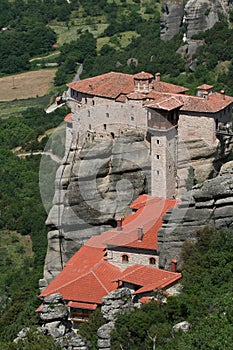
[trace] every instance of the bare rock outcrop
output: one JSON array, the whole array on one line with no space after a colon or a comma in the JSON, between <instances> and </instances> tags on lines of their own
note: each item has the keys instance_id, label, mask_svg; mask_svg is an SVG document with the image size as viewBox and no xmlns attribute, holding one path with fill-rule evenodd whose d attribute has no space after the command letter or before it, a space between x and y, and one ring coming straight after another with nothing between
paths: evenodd
<instances>
[{"instance_id":1,"label":"bare rock outcrop","mask_svg":"<svg viewBox=\"0 0 233 350\"><path fill-rule=\"evenodd\" d=\"M184 15L184 1L182 0L169 0L167 1L163 1L162 5L161 26L161 38L166 41L171 39L180 32Z\"/></svg>"},{"instance_id":2,"label":"bare rock outcrop","mask_svg":"<svg viewBox=\"0 0 233 350\"><path fill-rule=\"evenodd\" d=\"M178 267L181 262L180 259L180 253L183 243L187 240L195 240L197 230L209 226L218 229L233 229L233 175L233 165L231 161L230 165L224 165L223 169L217 177L206 181L201 185L197 185L190 191L181 198L181 203L175 208L167 212L167 213L163 218L163 223L158 235L158 242L160 257L160 266L164 268L168 269L171 261L175 257L179 262Z\"/></svg>"},{"instance_id":3,"label":"bare rock outcrop","mask_svg":"<svg viewBox=\"0 0 233 350\"><path fill-rule=\"evenodd\" d=\"M161 26L161 38L164 40L169 40L173 37L180 32L185 32L185 38L189 40L191 39L193 35L211 28L215 25L214 24L220 20L220 16L224 15L227 19L229 10L233 8L233 1L209 0L189 0L185 2L181 0L170 0L166 1L163 1L162 5Z\"/></svg>"},{"instance_id":4,"label":"bare rock outcrop","mask_svg":"<svg viewBox=\"0 0 233 350\"><path fill-rule=\"evenodd\" d=\"M107 322L107 323L100 327L97 332L98 338L98 350L110 350L111 348L110 336L112 331L114 327L114 323L118 314L125 313L132 311L134 307L130 290L127 288L120 288L120 289L113 291L103 298L102 302L103 302L101 309L102 315Z\"/></svg>"},{"instance_id":5,"label":"bare rock outcrop","mask_svg":"<svg viewBox=\"0 0 233 350\"><path fill-rule=\"evenodd\" d=\"M49 213L46 223L50 228L48 235L48 247L44 270L44 279L39 281L41 290L60 272L64 265L84 242L92 236L109 229L115 226L117 216L124 216L130 203L142 193L148 193L150 184L150 150L144 134L135 129L123 132L119 138L99 137L98 135L93 139L86 140L82 149L71 150L65 161L59 168L56 175L53 206Z\"/></svg>"}]
</instances>

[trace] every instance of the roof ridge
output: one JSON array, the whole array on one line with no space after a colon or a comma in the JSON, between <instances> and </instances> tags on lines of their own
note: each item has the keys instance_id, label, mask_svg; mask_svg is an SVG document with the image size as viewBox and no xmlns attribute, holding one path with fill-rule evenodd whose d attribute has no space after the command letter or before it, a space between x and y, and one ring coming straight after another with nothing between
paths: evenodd
<instances>
[{"instance_id":1,"label":"roof ridge","mask_svg":"<svg viewBox=\"0 0 233 350\"><path fill-rule=\"evenodd\" d=\"M108 289L107 289L99 278L93 270L91 272L101 285L105 290L108 294L109 293Z\"/></svg>"}]
</instances>

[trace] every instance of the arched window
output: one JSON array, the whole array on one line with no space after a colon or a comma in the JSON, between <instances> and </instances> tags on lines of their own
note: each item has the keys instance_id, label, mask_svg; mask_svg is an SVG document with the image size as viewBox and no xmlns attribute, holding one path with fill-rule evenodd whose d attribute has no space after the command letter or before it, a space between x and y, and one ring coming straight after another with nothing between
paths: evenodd
<instances>
[{"instance_id":1,"label":"arched window","mask_svg":"<svg viewBox=\"0 0 233 350\"><path fill-rule=\"evenodd\" d=\"M129 258L128 255L124 254L123 256L122 254L122 262L124 263L128 263L129 262Z\"/></svg>"},{"instance_id":2,"label":"arched window","mask_svg":"<svg viewBox=\"0 0 233 350\"><path fill-rule=\"evenodd\" d=\"M156 261L154 257L150 257L152 258L149 258L149 264L151 265L155 265Z\"/></svg>"}]
</instances>

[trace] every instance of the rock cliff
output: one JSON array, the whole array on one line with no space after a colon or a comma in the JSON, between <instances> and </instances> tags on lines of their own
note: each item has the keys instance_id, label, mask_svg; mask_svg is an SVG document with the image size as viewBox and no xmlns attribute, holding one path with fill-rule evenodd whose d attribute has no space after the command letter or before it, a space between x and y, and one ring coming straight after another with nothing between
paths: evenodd
<instances>
[{"instance_id":1,"label":"rock cliff","mask_svg":"<svg viewBox=\"0 0 233 350\"><path fill-rule=\"evenodd\" d=\"M46 223L50 229L48 236L48 246L44 270L44 279L40 280L40 288L42 289L61 271L65 264L88 238L114 227L118 216L124 217L130 212L128 208L131 202L142 193L150 193L150 148L144 133L136 129L126 131L118 138L101 137L97 134L92 138L86 140L81 149L71 149L67 156L57 171L55 183L56 187L52 208L49 213ZM185 147L189 152L180 152L178 172L180 180L180 193L185 192L187 174L191 163L195 169L194 177L199 181L203 181L210 176L218 173L221 163L230 151L231 147L231 142L228 136L223 136L221 140L216 142L216 147L210 147L201 141L196 140L186 142ZM173 243L180 247L185 237L179 237L179 242ZM228 147L224 147L226 140L228 140ZM167 247L172 242L167 241Z\"/></svg>"},{"instance_id":2,"label":"rock cliff","mask_svg":"<svg viewBox=\"0 0 233 350\"><path fill-rule=\"evenodd\" d=\"M233 8L233 1L209 0L190 0L186 2L179 0L169 0L167 1L163 1L162 7L161 26L161 38L164 40L170 40L172 37L180 32L186 33L186 37L189 39L195 34L199 33L200 31L204 31L213 27L216 22L220 20L220 16L223 15L227 18L229 10Z\"/></svg>"},{"instance_id":3,"label":"rock cliff","mask_svg":"<svg viewBox=\"0 0 233 350\"><path fill-rule=\"evenodd\" d=\"M206 181L201 185L194 186L192 190L186 193L181 199L181 203L174 209L169 211L163 218L163 223L162 227L159 231L158 238L158 242L160 257L160 266L164 268L169 268L171 260L175 257L181 264L180 257L180 251L183 243L187 240L195 240L197 230L198 230L206 226L211 226L217 229L225 229L223 228L233 229L233 162L229 162L224 165L221 170L219 175L215 178Z\"/></svg>"},{"instance_id":4,"label":"rock cliff","mask_svg":"<svg viewBox=\"0 0 233 350\"><path fill-rule=\"evenodd\" d=\"M136 130L130 130L123 132L120 138L114 139L107 137L100 138L97 134L96 139L87 140L81 149L71 150L68 156L57 172L55 184L56 188L52 208L49 213L46 223L50 228L48 235L48 247L44 271L45 279L40 281L41 289L60 272L66 262L89 237L114 227L118 216L124 217L131 202L142 193L148 193L150 184L150 154L149 145L145 139L145 135Z\"/></svg>"}]
</instances>

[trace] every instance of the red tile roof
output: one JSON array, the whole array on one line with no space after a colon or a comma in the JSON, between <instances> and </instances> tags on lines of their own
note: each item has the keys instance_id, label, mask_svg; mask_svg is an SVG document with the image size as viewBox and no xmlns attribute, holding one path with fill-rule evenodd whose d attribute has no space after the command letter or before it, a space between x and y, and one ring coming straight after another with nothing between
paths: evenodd
<instances>
[{"instance_id":1,"label":"red tile roof","mask_svg":"<svg viewBox=\"0 0 233 350\"><path fill-rule=\"evenodd\" d=\"M128 93L127 98L130 100L143 100L147 99L147 95L142 93L137 92L133 92L129 94Z\"/></svg>"},{"instance_id":2,"label":"red tile roof","mask_svg":"<svg viewBox=\"0 0 233 350\"><path fill-rule=\"evenodd\" d=\"M116 231L115 235L105 241L107 245L114 246L124 246L137 248L144 249L150 249L157 250L157 234L162 224L162 218L168 210L176 206L179 201L172 199L166 199L159 197L155 198L148 196L147 200L144 194L142 198L139 197L136 201L132 203L131 208L139 207L138 208L137 212L130 215L123 221L123 231ZM142 227L143 231L143 236L142 240L138 240L138 227Z\"/></svg>"},{"instance_id":3,"label":"red tile roof","mask_svg":"<svg viewBox=\"0 0 233 350\"><path fill-rule=\"evenodd\" d=\"M147 107L165 110L170 111L179 108L183 106L183 104L179 99L174 96L166 96L166 97L159 95L155 96L154 95L154 100L150 101L145 103L146 108Z\"/></svg>"},{"instance_id":4,"label":"red tile roof","mask_svg":"<svg viewBox=\"0 0 233 350\"><path fill-rule=\"evenodd\" d=\"M89 247L84 245L68 262L65 267L54 280L50 283L48 287L43 290L40 296L43 297L60 292L64 300L68 300L89 303L94 303L101 304L103 296L107 295L111 291L117 289L117 283L112 281L118 277L120 272L120 269L104 260L104 250L99 248Z\"/></svg>"},{"instance_id":5,"label":"red tile roof","mask_svg":"<svg viewBox=\"0 0 233 350\"><path fill-rule=\"evenodd\" d=\"M88 303L78 302L70 301L69 303L68 301L68 306L70 307L84 309L95 310L97 308L97 304L92 304Z\"/></svg>"},{"instance_id":6,"label":"red tile roof","mask_svg":"<svg viewBox=\"0 0 233 350\"><path fill-rule=\"evenodd\" d=\"M134 89L133 76L129 74L126 74L114 72L110 72L108 73L78 81L67 84L67 86L79 92L87 94L93 95L110 98L114 99L121 94L127 94L133 91Z\"/></svg>"},{"instance_id":7,"label":"red tile roof","mask_svg":"<svg viewBox=\"0 0 233 350\"><path fill-rule=\"evenodd\" d=\"M142 195L131 204L131 208L137 209L137 212L130 215L123 221L123 228L121 232L116 229L105 232L97 236L91 237L85 244L67 263L65 267L53 281L42 292L40 296L43 297L60 292L64 300L81 303L94 304L101 304L103 296L107 295L111 291L119 287L117 282L122 274L120 269L106 260L105 255L107 245L113 245L143 248L148 249L157 249L157 232L162 223L162 217L168 209L172 208L176 205L177 201L171 199L157 198L146 195ZM144 228L144 236L142 241L138 241L137 230L139 226ZM125 278L131 272L138 270L141 265L135 265L132 270L127 269L127 274L124 274ZM141 286L137 278L136 283Z\"/></svg>"},{"instance_id":8,"label":"red tile roof","mask_svg":"<svg viewBox=\"0 0 233 350\"><path fill-rule=\"evenodd\" d=\"M209 90L213 88L215 86L204 84L203 84L199 86L198 85L197 89L202 90Z\"/></svg>"},{"instance_id":9,"label":"red tile roof","mask_svg":"<svg viewBox=\"0 0 233 350\"><path fill-rule=\"evenodd\" d=\"M188 91L189 89L186 88L182 86L176 85L173 84L155 80L154 83L154 91L156 92L160 92L169 93L178 94L183 93Z\"/></svg>"},{"instance_id":10,"label":"red tile roof","mask_svg":"<svg viewBox=\"0 0 233 350\"><path fill-rule=\"evenodd\" d=\"M181 102L183 102L183 107L182 105L181 110L196 112L203 113L201 112L208 113L215 113L220 111L228 106L233 103L233 98L229 96L218 93L213 93L208 94L208 96L204 97L193 96L183 95L177 95L176 97L180 99Z\"/></svg>"},{"instance_id":11,"label":"red tile roof","mask_svg":"<svg viewBox=\"0 0 233 350\"><path fill-rule=\"evenodd\" d=\"M68 123L72 123L72 113L68 113L64 119L64 121Z\"/></svg>"},{"instance_id":12,"label":"red tile roof","mask_svg":"<svg viewBox=\"0 0 233 350\"><path fill-rule=\"evenodd\" d=\"M225 108L233 103L233 97L224 94L218 93L209 93L208 96L204 97L188 95L180 94L162 93L158 93L152 92L147 95L147 97L152 99L152 101L146 102L145 105L146 107L159 108L163 107L170 108L170 104L174 103L174 106L179 106L179 102L171 102L174 101L180 101L180 110L187 111L202 113L215 113ZM163 101L167 101L167 107L165 103L165 107Z\"/></svg>"},{"instance_id":13,"label":"red tile roof","mask_svg":"<svg viewBox=\"0 0 233 350\"><path fill-rule=\"evenodd\" d=\"M139 80L144 80L153 79L153 75L150 73L148 73L143 71L141 72L140 72L136 74L134 74L133 78Z\"/></svg>"},{"instance_id":14,"label":"red tile roof","mask_svg":"<svg viewBox=\"0 0 233 350\"><path fill-rule=\"evenodd\" d=\"M168 287L181 278L182 276L181 274L155 268L154 267L138 265L134 265L126 269L119 278L120 281L131 283L138 286L142 286L133 293L136 294L152 291L159 288L164 288Z\"/></svg>"},{"instance_id":15,"label":"red tile roof","mask_svg":"<svg viewBox=\"0 0 233 350\"><path fill-rule=\"evenodd\" d=\"M152 79L153 75L149 73L143 72L133 75L114 72L110 72L98 76L66 84L71 88L81 93L114 99L119 102L125 102L125 95L128 99L132 99L142 100L147 98L152 100L146 103L148 107L169 110L181 107L181 110L203 113L215 113L225 108L233 102L233 98L224 94L214 93L210 93L205 98L197 96L185 95L184 93L188 91L185 87L172 84L157 80L153 80L153 90L146 94L134 92L134 79ZM203 84L197 89L209 90L213 87L211 85Z\"/></svg>"}]
</instances>

